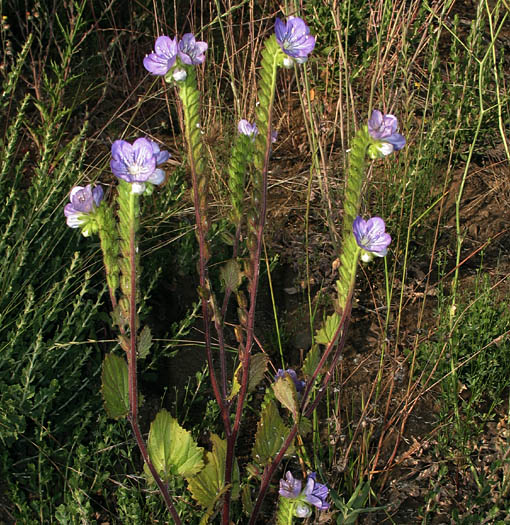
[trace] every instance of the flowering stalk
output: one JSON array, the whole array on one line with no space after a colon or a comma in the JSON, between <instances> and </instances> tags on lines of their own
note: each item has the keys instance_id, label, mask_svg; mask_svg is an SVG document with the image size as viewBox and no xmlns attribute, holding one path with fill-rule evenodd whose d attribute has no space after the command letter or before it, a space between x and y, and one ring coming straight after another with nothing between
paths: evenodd
<instances>
[{"instance_id":1,"label":"flowering stalk","mask_svg":"<svg viewBox=\"0 0 510 525\"><path fill-rule=\"evenodd\" d=\"M296 501L284 497L280 497L279 499L277 512L276 517L276 525L292 525L294 522L294 513L296 505Z\"/></svg>"},{"instance_id":2,"label":"flowering stalk","mask_svg":"<svg viewBox=\"0 0 510 525\"><path fill-rule=\"evenodd\" d=\"M126 351L128 364L129 398L129 410L128 419L131 425L140 451L164 499L166 505L177 525L182 523L169 495L168 488L159 476L150 459L138 422L137 353L137 334L138 328L137 307L137 275L139 271L139 257L136 238L139 225L139 194L133 191L132 184L123 180L119 180L118 191L118 208L121 260L121 291L123 295L119 304L122 318L127 321L129 329L129 340L123 335L125 330L121 327L121 340Z\"/></svg>"},{"instance_id":3,"label":"flowering stalk","mask_svg":"<svg viewBox=\"0 0 510 525\"><path fill-rule=\"evenodd\" d=\"M178 81L179 95L183 105L186 138L192 181L192 193L195 211L196 231L199 247L199 278L206 351L212 388L221 413L226 434L230 435L230 422L226 398L226 361L222 327L220 321L220 314L214 300L209 282L207 264L210 256L208 242L206 237L209 227L207 212L208 180L205 171L205 164L199 117L199 92L197 86L195 68L191 65L183 65L186 74L183 79ZM222 377L222 392L220 389L214 368L211 345L211 337L210 324L213 317L219 341L221 371Z\"/></svg>"},{"instance_id":4,"label":"flowering stalk","mask_svg":"<svg viewBox=\"0 0 510 525\"><path fill-rule=\"evenodd\" d=\"M355 219L359 213L362 186L365 172L367 150L372 142L368 132L368 128L366 125L358 131L353 140L350 154L347 184L345 189L343 225L342 230L342 252L340 257L339 278L336 284L338 293L337 306L341 313L346 307L348 295L355 278L359 254L359 250L352 232L352 227Z\"/></svg>"},{"instance_id":5,"label":"flowering stalk","mask_svg":"<svg viewBox=\"0 0 510 525\"><path fill-rule=\"evenodd\" d=\"M237 399L236 411L231 434L227 439L227 451L225 469L225 485L232 483L232 474L235 444L239 431L248 385L251 348L253 343L255 310L259 277L259 268L262 245L262 237L266 214L267 175L272 138L271 133L271 120L273 109L278 66L282 66L284 55L273 34L266 42L262 52L261 75L258 93L259 103L256 114L256 124L258 131L255 140L254 164L255 168L252 179L252 198L247 215L248 223L248 231L247 244L250 256L247 274L249 281L249 309L245 325L246 335L244 345L240 344L240 360L242 368L241 386ZM225 494L222 517L222 525L228 525L230 521L230 490Z\"/></svg>"}]
</instances>

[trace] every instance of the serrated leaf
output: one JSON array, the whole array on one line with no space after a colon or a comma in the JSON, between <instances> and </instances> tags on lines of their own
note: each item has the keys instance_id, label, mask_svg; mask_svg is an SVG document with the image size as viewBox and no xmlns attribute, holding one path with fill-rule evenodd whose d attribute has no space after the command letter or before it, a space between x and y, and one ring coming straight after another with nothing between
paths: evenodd
<instances>
[{"instance_id":1,"label":"serrated leaf","mask_svg":"<svg viewBox=\"0 0 510 525\"><path fill-rule=\"evenodd\" d=\"M322 328L317 331L315 341L321 344L328 345L333 338L336 332L341 319L339 315L335 311L333 314L329 315L326 319Z\"/></svg>"},{"instance_id":2,"label":"serrated leaf","mask_svg":"<svg viewBox=\"0 0 510 525\"><path fill-rule=\"evenodd\" d=\"M315 343L308 352L304 360L302 368L302 372L305 377L311 377L313 374L320 360L321 356L320 347Z\"/></svg>"},{"instance_id":3,"label":"serrated leaf","mask_svg":"<svg viewBox=\"0 0 510 525\"><path fill-rule=\"evenodd\" d=\"M267 366L269 359L267 355L263 353L258 353L251 356L250 363L250 368L248 382L248 392L253 392L258 384L262 381L267 370ZM230 400L236 396L240 389L240 384L242 372L242 365L240 364L237 368L234 374L232 389L229 399Z\"/></svg>"},{"instance_id":4,"label":"serrated leaf","mask_svg":"<svg viewBox=\"0 0 510 525\"><path fill-rule=\"evenodd\" d=\"M148 440L148 450L149 456L156 470L163 480L167 482L174 476L178 475L184 477L190 476L197 473L204 467L203 458L203 448L198 447L191 434L186 430L165 410L161 410L151 424ZM145 464L144 470L151 479L152 477L148 468Z\"/></svg>"},{"instance_id":5,"label":"serrated leaf","mask_svg":"<svg viewBox=\"0 0 510 525\"><path fill-rule=\"evenodd\" d=\"M114 354L109 354L105 356L102 368L102 386L101 390L104 401L105 410L110 417L117 419L124 417L129 413L129 400L128 367L127 363L125 359Z\"/></svg>"},{"instance_id":6,"label":"serrated leaf","mask_svg":"<svg viewBox=\"0 0 510 525\"><path fill-rule=\"evenodd\" d=\"M282 405L289 410L295 419L297 418L298 403L296 387L290 375L286 373L275 381L272 386L275 396Z\"/></svg>"},{"instance_id":7,"label":"serrated leaf","mask_svg":"<svg viewBox=\"0 0 510 525\"><path fill-rule=\"evenodd\" d=\"M220 278L224 283L226 288L228 288L235 292L241 284L244 276L239 264L235 259L231 259L224 265L220 269Z\"/></svg>"},{"instance_id":8,"label":"serrated leaf","mask_svg":"<svg viewBox=\"0 0 510 525\"><path fill-rule=\"evenodd\" d=\"M255 463L262 466L269 464L279 451L290 431L285 425L279 413L275 403L273 401L269 401L262 411L260 420L257 425L257 432L255 438L255 442L252 451L252 457ZM289 447L286 454L290 456L293 452L293 447Z\"/></svg>"},{"instance_id":9,"label":"serrated leaf","mask_svg":"<svg viewBox=\"0 0 510 525\"><path fill-rule=\"evenodd\" d=\"M212 451L206 453L207 461L206 465L196 476L186 476L189 485L189 489L194 499L202 506L207 509L207 513L211 513L227 488L225 485L225 471L226 453L227 447L226 440L222 440L219 436L211 433ZM232 498L236 500L239 496L240 487L239 482L239 468L236 460L234 464L232 491Z\"/></svg>"},{"instance_id":10,"label":"serrated leaf","mask_svg":"<svg viewBox=\"0 0 510 525\"><path fill-rule=\"evenodd\" d=\"M148 356L150 349L152 345L152 336L150 328L146 325L142 330L139 336L138 341L138 345L137 349L139 358L144 359Z\"/></svg>"}]
</instances>

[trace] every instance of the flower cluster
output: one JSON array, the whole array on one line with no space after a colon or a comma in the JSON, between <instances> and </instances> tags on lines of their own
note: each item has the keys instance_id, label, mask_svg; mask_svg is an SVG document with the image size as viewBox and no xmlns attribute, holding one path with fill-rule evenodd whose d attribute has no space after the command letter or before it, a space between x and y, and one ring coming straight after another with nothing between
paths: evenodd
<instances>
[{"instance_id":1,"label":"flower cluster","mask_svg":"<svg viewBox=\"0 0 510 525\"><path fill-rule=\"evenodd\" d=\"M193 33L186 33L180 41L176 37L171 39L167 36L161 36L156 40L154 51L144 58L143 63L146 70L155 75L166 76L170 71L173 79L177 82L185 80L187 74L181 65L193 66L203 63L205 59L205 53L208 47L207 42L197 41Z\"/></svg>"},{"instance_id":2,"label":"flower cluster","mask_svg":"<svg viewBox=\"0 0 510 525\"><path fill-rule=\"evenodd\" d=\"M306 382L298 379L296 372L292 369L288 369L284 370L279 368L274 379L275 381L280 378L285 377L287 374L291 378L294 383L297 392L300 393L305 389Z\"/></svg>"},{"instance_id":3,"label":"flower cluster","mask_svg":"<svg viewBox=\"0 0 510 525\"><path fill-rule=\"evenodd\" d=\"M170 154L166 151L161 151L157 143L145 138L139 138L132 144L123 140L116 140L112 146L112 159L110 163L111 169L115 176L132 184L132 193L139 194L143 193L146 189L146 183L157 185L161 184L164 180L165 174L163 170L156 167L169 160Z\"/></svg>"},{"instance_id":4,"label":"flower cluster","mask_svg":"<svg viewBox=\"0 0 510 525\"><path fill-rule=\"evenodd\" d=\"M387 249L391 241L391 236L385 232L385 224L383 219L379 217L373 217L366 221L359 216L357 216L353 223L353 233L358 245L362 250L361 259L365 262L372 260L373 256L384 257L387 253Z\"/></svg>"},{"instance_id":5,"label":"flower cluster","mask_svg":"<svg viewBox=\"0 0 510 525\"><path fill-rule=\"evenodd\" d=\"M90 184L84 187L80 186L73 187L70 193L70 202L65 206L64 211L67 225L72 228L76 228L81 227L83 235L86 237L98 230L95 220L96 211L103 199L104 193L102 187L98 185L94 187Z\"/></svg>"},{"instance_id":6,"label":"flower cluster","mask_svg":"<svg viewBox=\"0 0 510 525\"><path fill-rule=\"evenodd\" d=\"M305 518L310 516L312 510L310 505L317 507L320 510L327 510L330 505L326 501L329 491L327 486L316 481L316 473L312 472L308 476L303 490L302 487L302 481L294 478L291 472L287 471L284 479L280 479L280 484L279 493L281 497L295 500L294 517Z\"/></svg>"},{"instance_id":7,"label":"flower cluster","mask_svg":"<svg viewBox=\"0 0 510 525\"><path fill-rule=\"evenodd\" d=\"M290 16L285 24L280 18L276 18L275 29L276 39L282 50L287 56L283 65L290 68L294 62L300 64L306 62L309 54L313 51L316 42L314 36L310 35L310 29L301 18Z\"/></svg>"},{"instance_id":8,"label":"flower cluster","mask_svg":"<svg viewBox=\"0 0 510 525\"><path fill-rule=\"evenodd\" d=\"M374 142L369 148L368 153L372 159L388 155L403 148L406 143L405 138L400 134L396 132L398 128L398 120L394 115L388 114L383 115L379 110L374 110L368 122L368 131Z\"/></svg>"}]
</instances>

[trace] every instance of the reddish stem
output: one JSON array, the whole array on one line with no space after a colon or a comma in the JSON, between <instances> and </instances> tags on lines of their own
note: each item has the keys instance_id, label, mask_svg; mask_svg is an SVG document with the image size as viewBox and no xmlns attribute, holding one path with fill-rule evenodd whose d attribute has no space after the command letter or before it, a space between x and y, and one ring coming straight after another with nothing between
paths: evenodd
<instances>
[{"instance_id":1,"label":"reddish stem","mask_svg":"<svg viewBox=\"0 0 510 525\"><path fill-rule=\"evenodd\" d=\"M135 218L131 216L130 237L130 306L130 346L128 356L129 401L130 405L130 412L128 418L130 422L139 448L143 458L149 469L164 499L165 503L173 518L176 525L183 525L172 502L166 485L159 476L150 459L147 448L141 433L138 422L138 406L136 336L137 332L136 317L136 235L134 222Z\"/></svg>"}]
</instances>

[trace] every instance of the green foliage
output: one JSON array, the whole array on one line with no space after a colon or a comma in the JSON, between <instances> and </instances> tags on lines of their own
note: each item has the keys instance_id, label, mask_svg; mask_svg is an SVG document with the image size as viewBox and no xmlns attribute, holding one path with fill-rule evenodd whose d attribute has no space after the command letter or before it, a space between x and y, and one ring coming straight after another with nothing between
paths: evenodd
<instances>
[{"instance_id":1,"label":"green foliage","mask_svg":"<svg viewBox=\"0 0 510 525\"><path fill-rule=\"evenodd\" d=\"M114 354L110 353L104 359L102 370L102 386L101 391L103 396L106 412L111 418L118 419L128 416L129 410L128 369L127 363L125 359Z\"/></svg>"},{"instance_id":2,"label":"green foliage","mask_svg":"<svg viewBox=\"0 0 510 525\"><path fill-rule=\"evenodd\" d=\"M273 401L269 401L262 410L259 422L258 422L254 445L252 451L252 458L257 465L266 466L276 456L289 433L289 429L284 423L279 413L275 403ZM293 450L291 446L287 451L287 455L291 455Z\"/></svg>"},{"instance_id":3,"label":"green foliage","mask_svg":"<svg viewBox=\"0 0 510 525\"><path fill-rule=\"evenodd\" d=\"M365 482L361 481L356 487L348 501L346 502L344 498L337 494L335 490L330 491L331 497L335 506L339 511L337 516L336 525L353 525L357 523L360 516L362 514L374 512L386 508L384 507L372 507L366 508L370 492L370 481Z\"/></svg>"}]
</instances>

